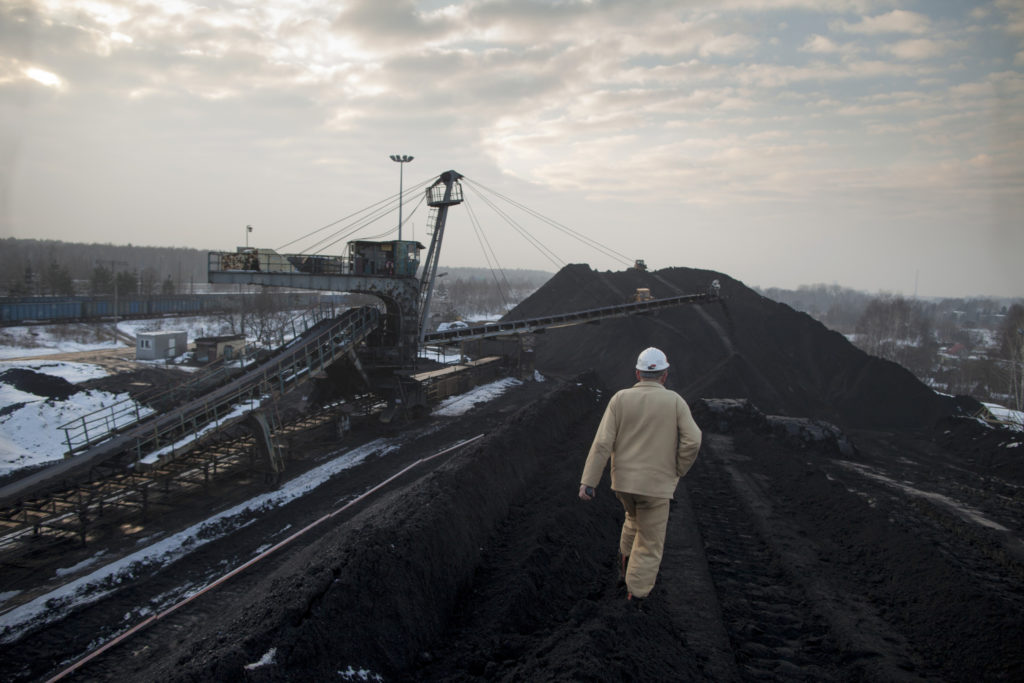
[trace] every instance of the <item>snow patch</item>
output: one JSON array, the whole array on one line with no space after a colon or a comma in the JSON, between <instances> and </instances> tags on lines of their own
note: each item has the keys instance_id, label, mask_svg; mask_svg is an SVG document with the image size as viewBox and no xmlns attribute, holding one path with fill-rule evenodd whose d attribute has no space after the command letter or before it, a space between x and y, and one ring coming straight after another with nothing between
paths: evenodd
<instances>
[{"instance_id":1,"label":"snow patch","mask_svg":"<svg viewBox=\"0 0 1024 683\"><path fill-rule=\"evenodd\" d=\"M55 576L60 577L75 574L99 561L101 557L105 554L105 551L100 551L99 553L80 562L70 567L64 568L58 568L55 572Z\"/></svg>"},{"instance_id":2,"label":"snow patch","mask_svg":"<svg viewBox=\"0 0 1024 683\"><path fill-rule=\"evenodd\" d=\"M962 503L939 493L923 491L903 482L898 482L880 473L865 465L846 461L837 461L840 465L867 477L901 490L911 495L925 499L945 507L964 520L982 526L999 531L1009 531L1006 527L985 517L981 512Z\"/></svg>"},{"instance_id":3,"label":"snow patch","mask_svg":"<svg viewBox=\"0 0 1024 683\"><path fill-rule=\"evenodd\" d=\"M130 400L130 394L113 394L109 392L95 390L79 392L62 401L42 400L38 398L0 417L0 476L22 468L61 460L67 448L66 434L60 426L121 401Z\"/></svg>"},{"instance_id":4,"label":"snow patch","mask_svg":"<svg viewBox=\"0 0 1024 683\"><path fill-rule=\"evenodd\" d=\"M161 456L171 453L199 439L208 433L216 430L224 423L254 410L260 406L264 397L248 402L235 405L230 412L199 430L190 434L175 442L150 453L139 460L146 464L154 464L158 462Z\"/></svg>"},{"instance_id":5,"label":"snow patch","mask_svg":"<svg viewBox=\"0 0 1024 683\"><path fill-rule=\"evenodd\" d=\"M345 670L340 670L337 672L343 681L384 681L382 676L366 669L356 669L351 665Z\"/></svg>"},{"instance_id":6,"label":"snow patch","mask_svg":"<svg viewBox=\"0 0 1024 683\"><path fill-rule=\"evenodd\" d=\"M1024 412L1014 410L998 404L990 403L982 403L992 416L1009 428L1019 431L1024 431Z\"/></svg>"},{"instance_id":7,"label":"snow patch","mask_svg":"<svg viewBox=\"0 0 1024 683\"><path fill-rule=\"evenodd\" d=\"M254 670L273 663L275 662L276 654L276 647L272 647L258 660L256 662L244 665L244 670Z\"/></svg>"},{"instance_id":8,"label":"snow patch","mask_svg":"<svg viewBox=\"0 0 1024 683\"><path fill-rule=\"evenodd\" d=\"M451 397L441 402L433 412L434 415L450 417L460 416L466 413L477 404L493 400L515 386L521 385L523 381L512 378L505 378L491 383L479 386L461 395Z\"/></svg>"}]
</instances>

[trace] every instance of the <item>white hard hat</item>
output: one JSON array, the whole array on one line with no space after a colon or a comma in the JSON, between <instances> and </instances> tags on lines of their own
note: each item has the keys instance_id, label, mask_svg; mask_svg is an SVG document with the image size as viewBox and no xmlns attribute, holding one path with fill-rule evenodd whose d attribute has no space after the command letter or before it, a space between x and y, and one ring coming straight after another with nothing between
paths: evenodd
<instances>
[{"instance_id":1,"label":"white hard hat","mask_svg":"<svg viewBox=\"0 0 1024 683\"><path fill-rule=\"evenodd\" d=\"M641 371L652 372L667 370L669 366L666 355L660 350L654 347L650 347L641 352L637 360L636 369Z\"/></svg>"}]
</instances>

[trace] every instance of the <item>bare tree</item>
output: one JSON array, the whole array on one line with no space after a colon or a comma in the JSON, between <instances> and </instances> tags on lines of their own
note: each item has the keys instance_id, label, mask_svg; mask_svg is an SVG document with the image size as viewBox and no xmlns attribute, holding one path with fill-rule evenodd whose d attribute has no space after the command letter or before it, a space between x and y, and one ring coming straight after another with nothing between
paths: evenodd
<instances>
[{"instance_id":1,"label":"bare tree","mask_svg":"<svg viewBox=\"0 0 1024 683\"><path fill-rule=\"evenodd\" d=\"M1008 390L1011 407L1019 413L1024 412L1024 306L1015 304L1008 310L1000 332L1000 353L1006 369L1005 375L1008 381Z\"/></svg>"}]
</instances>

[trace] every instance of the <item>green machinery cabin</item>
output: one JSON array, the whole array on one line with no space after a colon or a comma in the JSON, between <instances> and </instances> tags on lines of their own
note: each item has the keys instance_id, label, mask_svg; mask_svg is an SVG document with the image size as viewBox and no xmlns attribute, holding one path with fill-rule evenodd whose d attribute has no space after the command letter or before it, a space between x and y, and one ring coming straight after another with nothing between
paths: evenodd
<instances>
[{"instance_id":1,"label":"green machinery cabin","mask_svg":"<svg viewBox=\"0 0 1024 683\"><path fill-rule=\"evenodd\" d=\"M390 277L416 277L420 262L419 253L426 246L416 241L395 240L386 242L356 241L348 242L348 258L352 275L382 275Z\"/></svg>"}]
</instances>

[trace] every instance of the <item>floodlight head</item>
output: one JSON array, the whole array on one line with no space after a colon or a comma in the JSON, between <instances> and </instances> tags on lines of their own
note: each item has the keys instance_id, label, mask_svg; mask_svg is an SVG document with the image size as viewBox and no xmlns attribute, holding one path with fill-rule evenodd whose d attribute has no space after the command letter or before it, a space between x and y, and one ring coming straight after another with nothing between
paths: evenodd
<instances>
[{"instance_id":1,"label":"floodlight head","mask_svg":"<svg viewBox=\"0 0 1024 683\"><path fill-rule=\"evenodd\" d=\"M411 162L414 157L409 155L398 155L394 154L390 155L390 159L395 162L402 163Z\"/></svg>"}]
</instances>

